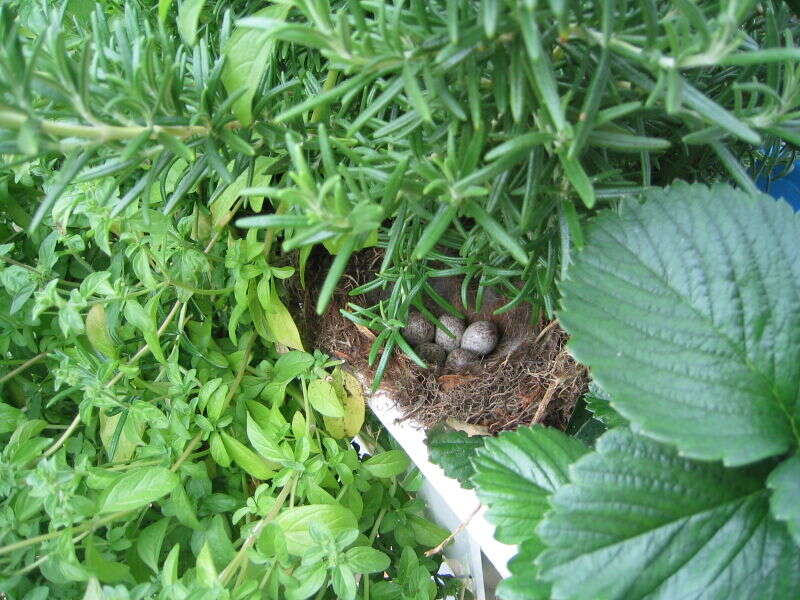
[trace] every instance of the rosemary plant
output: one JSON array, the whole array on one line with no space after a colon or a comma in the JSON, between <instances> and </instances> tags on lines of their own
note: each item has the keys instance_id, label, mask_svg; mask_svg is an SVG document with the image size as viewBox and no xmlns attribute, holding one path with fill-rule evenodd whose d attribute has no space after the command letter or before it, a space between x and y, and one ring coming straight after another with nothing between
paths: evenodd
<instances>
[{"instance_id":1,"label":"rosemary plant","mask_svg":"<svg viewBox=\"0 0 800 600\"><path fill-rule=\"evenodd\" d=\"M371 286L389 290L390 300L374 307L350 306L350 317L382 332L383 358L402 340L398 332L410 307L431 294L430 277L463 275L464 289L492 287L509 297L507 308L526 301L551 314L558 280L583 242L582 223L593 211L677 178L702 181L727 180L752 191L755 170L770 173L800 141L798 58L793 36L799 21L781 1L650 0L410 2L299 0L272 3L161 0L157 6L139 2L3 3L0 75L2 146L10 169L44 161L57 171L29 218L15 224L32 232L74 182L103 181L113 216L156 208L165 214L184 214L195 206L220 214L237 197L247 198L253 215L239 220L239 226L277 230L284 252L299 250L302 267L314 245L323 244L335 258L317 299L318 311L325 310L353 252L377 243L385 250L383 263ZM18 198L18 182L11 182L9 197Z\"/></svg>"}]
</instances>

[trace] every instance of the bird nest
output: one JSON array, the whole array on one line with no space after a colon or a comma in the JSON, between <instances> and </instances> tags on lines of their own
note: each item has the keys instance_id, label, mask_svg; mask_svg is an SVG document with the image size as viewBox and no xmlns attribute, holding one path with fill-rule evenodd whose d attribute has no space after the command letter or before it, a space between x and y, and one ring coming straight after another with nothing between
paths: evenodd
<instances>
[{"instance_id":1,"label":"bird nest","mask_svg":"<svg viewBox=\"0 0 800 600\"><path fill-rule=\"evenodd\" d=\"M381 381L381 389L395 400L406 417L427 429L443 421L470 426L471 430L493 433L535 423L544 423L564 430L578 398L587 390L588 376L585 368L574 361L565 348L567 337L557 322L535 318L528 303L522 303L509 311L498 315L493 312L509 300L485 289L481 310L476 311L473 303L465 308L460 299L460 279L448 277L432 280L432 286L471 321L490 320L497 326L500 342L490 354L456 372L450 372L443 367L421 368L399 350L394 353ZM312 315L314 285L309 285L303 292L305 299L298 304L306 308L299 317L305 324L304 330L313 335L310 344L345 362L366 380L372 380L374 371L367 361L375 333L344 318L340 311L349 301L367 307L381 300L379 296L352 297L350 291L373 277L381 256L374 250L366 250L355 256L342 285L326 313L321 316ZM428 309L437 314L442 311L430 305Z\"/></svg>"}]
</instances>

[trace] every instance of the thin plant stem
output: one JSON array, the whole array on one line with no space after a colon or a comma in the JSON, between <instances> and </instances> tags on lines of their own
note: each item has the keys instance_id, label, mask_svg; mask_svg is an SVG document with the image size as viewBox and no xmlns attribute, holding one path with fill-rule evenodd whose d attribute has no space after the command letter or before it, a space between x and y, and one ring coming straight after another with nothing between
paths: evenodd
<instances>
[{"instance_id":1,"label":"thin plant stem","mask_svg":"<svg viewBox=\"0 0 800 600\"><path fill-rule=\"evenodd\" d=\"M0 556L55 538L67 532L89 532L95 528L132 513L138 508L133 510L117 511L107 516L97 520L88 521L75 526L44 534L23 540L1 547L0 548ZM191 454L202 439L202 432L198 432L189 442L182 453L170 468L171 472L176 472L181 465Z\"/></svg>"},{"instance_id":2,"label":"thin plant stem","mask_svg":"<svg viewBox=\"0 0 800 600\"><path fill-rule=\"evenodd\" d=\"M245 540L237 554L219 575L218 580L224 587L246 557L247 553L263 530L277 515L281 509L294 485L295 475L290 482L286 483L276 498L275 504L268 514L255 526Z\"/></svg>"},{"instance_id":3,"label":"thin plant stem","mask_svg":"<svg viewBox=\"0 0 800 600\"><path fill-rule=\"evenodd\" d=\"M148 131L152 131L152 139L157 138L159 133L165 133L183 139L199 135L207 135L210 131L209 127L195 125L177 126L117 126L104 124L90 125L82 125L63 121L43 120L38 123L41 131L46 134L61 138L79 138L103 143L113 141L133 139ZM18 130L27 122L29 117L23 113L9 108L2 108L0 112L0 127ZM234 128L233 123L228 126Z\"/></svg>"},{"instance_id":4,"label":"thin plant stem","mask_svg":"<svg viewBox=\"0 0 800 600\"><path fill-rule=\"evenodd\" d=\"M39 362L45 358L48 354L47 352L43 352L39 354L26 361L16 368L0 378L0 385L11 379L28 368Z\"/></svg>"},{"instance_id":5,"label":"thin plant stem","mask_svg":"<svg viewBox=\"0 0 800 600\"><path fill-rule=\"evenodd\" d=\"M74 432L80 423L81 419L78 413L64 432L42 455L39 460L47 458L56 452L67 440ZM224 228L230 221L238 210L241 205L242 199L240 198L236 203L220 225L220 226L209 241L203 252L204 254L208 254L220 236ZM179 300L177 300L157 331L157 336L162 335L184 303ZM133 365L146 354L150 349L148 344L144 344L130 360L128 364ZM123 372L119 371L107 384L109 388L113 387L123 376Z\"/></svg>"}]
</instances>

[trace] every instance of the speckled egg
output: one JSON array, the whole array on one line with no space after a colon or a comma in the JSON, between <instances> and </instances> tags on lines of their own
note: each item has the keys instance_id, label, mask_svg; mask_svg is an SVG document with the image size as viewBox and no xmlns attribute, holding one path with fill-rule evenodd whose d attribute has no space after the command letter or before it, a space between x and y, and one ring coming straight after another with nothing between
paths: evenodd
<instances>
[{"instance_id":1,"label":"speckled egg","mask_svg":"<svg viewBox=\"0 0 800 600\"><path fill-rule=\"evenodd\" d=\"M479 355L485 355L491 352L497 346L498 340L498 333L497 328L493 322L489 321L477 321L468 326L463 333L461 344L461 348L475 353Z\"/></svg>"},{"instance_id":2,"label":"speckled egg","mask_svg":"<svg viewBox=\"0 0 800 600\"><path fill-rule=\"evenodd\" d=\"M433 341L435 329L432 323L426 320L421 313L414 311L409 313L407 324L402 330L402 334L405 339L411 346Z\"/></svg>"},{"instance_id":3,"label":"speckled egg","mask_svg":"<svg viewBox=\"0 0 800 600\"><path fill-rule=\"evenodd\" d=\"M427 342L418 345L415 349L416 353L432 368L437 367L441 367L445 362L448 353L440 346L434 343Z\"/></svg>"},{"instance_id":4,"label":"speckled egg","mask_svg":"<svg viewBox=\"0 0 800 600\"><path fill-rule=\"evenodd\" d=\"M438 327L436 328L435 339L437 344L447 351L455 350L461 346L462 336L465 329L465 325L463 320L450 315L444 315L439 318L440 322L456 337L452 337L449 333L443 329Z\"/></svg>"},{"instance_id":5,"label":"speckled egg","mask_svg":"<svg viewBox=\"0 0 800 600\"><path fill-rule=\"evenodd\" d=\"M458 347L449 353L445 364L445 368L451 371L461 371L469 365L477 360L478 355L473 352Z\"/></svg>"}]
</instances>

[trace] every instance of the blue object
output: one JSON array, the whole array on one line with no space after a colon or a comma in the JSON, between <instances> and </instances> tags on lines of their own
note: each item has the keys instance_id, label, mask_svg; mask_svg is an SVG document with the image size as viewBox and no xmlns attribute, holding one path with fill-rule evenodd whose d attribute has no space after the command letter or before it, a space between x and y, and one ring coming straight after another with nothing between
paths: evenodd
<instances>
[{"instance_id":1,"label":"blue object","mask_svg":"<svg viewBox=\"0 0 800 600\"><path fill-rule=\"evenodd\" d=\"M755 183L759 190L763 191L776 198L782 198L792 206L796 211L800 211L800 159L794 163L788 174L777 179L773 179L785 171L785 165L779 165L775 167L769 177L763 175L757 178Z\"/></svg>"}]
</instances>

